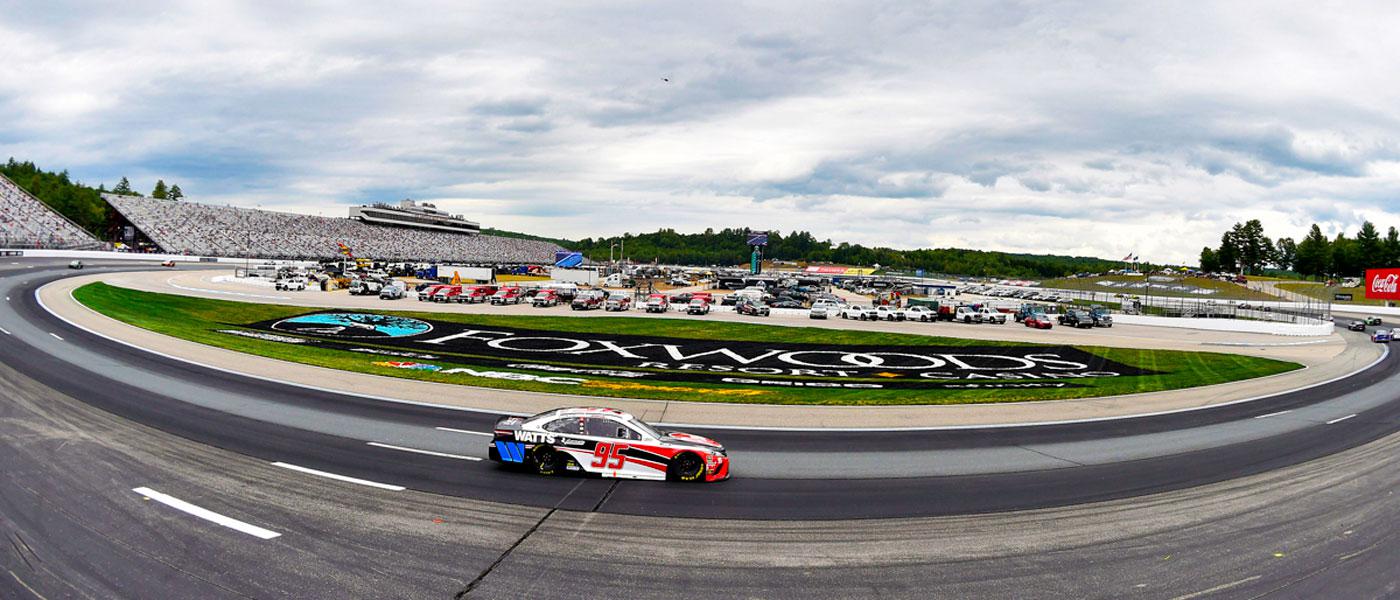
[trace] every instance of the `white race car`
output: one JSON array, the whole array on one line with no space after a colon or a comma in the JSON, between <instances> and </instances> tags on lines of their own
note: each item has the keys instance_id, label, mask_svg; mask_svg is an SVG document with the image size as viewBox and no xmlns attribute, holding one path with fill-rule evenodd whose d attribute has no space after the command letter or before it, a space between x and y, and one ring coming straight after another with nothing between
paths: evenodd
<instances>
[{"instance_id":1,"label":"white race car","mask_svg":"<svg viewBox=\"0 0 1400 600\"><path fill-rule=\"evenodd\" d=\"M523 466L541 475L553 475L565 472L593 473L606 477L661 480L700 481L717 481L729 478L729 460L723 446L710 439L690 434L658 430L626 413L612 408L557 408L529 417L503 417L497 421L488 454L491 460Z\"/></svg>"}]
</instances>

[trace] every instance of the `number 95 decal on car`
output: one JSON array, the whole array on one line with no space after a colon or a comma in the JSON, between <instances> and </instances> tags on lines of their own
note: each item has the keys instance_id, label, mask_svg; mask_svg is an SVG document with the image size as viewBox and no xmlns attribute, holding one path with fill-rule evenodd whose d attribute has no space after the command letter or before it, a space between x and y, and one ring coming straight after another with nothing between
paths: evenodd
<instances>
[{"instance_id":1,"label":"number 95 decal on car","mask_svg":"<svg viewBox=\"0 0 1400 600\"><path fill-rule=\"evenodd\" d=\"M619 478L688 481L717 481L729 478L729 461L723 445L702 436L658 430L625 412L606 408L560 408L528 417L503 417L497 421L489 452L490 460L521 466L542 475L553 475L566 472L579 472Z\"/></svg>"}]
</instances>

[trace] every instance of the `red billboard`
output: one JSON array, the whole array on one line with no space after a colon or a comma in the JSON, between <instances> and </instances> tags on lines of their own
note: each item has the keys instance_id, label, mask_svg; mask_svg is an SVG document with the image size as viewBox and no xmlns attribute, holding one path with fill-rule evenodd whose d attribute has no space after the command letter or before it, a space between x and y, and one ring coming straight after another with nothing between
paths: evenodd
<instances>
[{"instance_id":1,"label":"red billboard","mask_svg":"<svg viewBox=\"0 0 1400 600\"><path fill-rule=\"evenodd\" d=\"M1388 269L1367 269L1364 286L1365 297L1369 299L1390 300L1400 300L1400 268L1392 268Z\"/></svg>"}]
</instances>

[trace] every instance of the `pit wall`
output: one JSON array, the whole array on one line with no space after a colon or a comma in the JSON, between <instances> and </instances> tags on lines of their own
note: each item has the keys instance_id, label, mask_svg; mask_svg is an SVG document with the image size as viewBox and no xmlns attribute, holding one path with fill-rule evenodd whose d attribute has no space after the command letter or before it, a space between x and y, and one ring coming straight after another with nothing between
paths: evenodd
<instances>
[{"instance_id":1,"label":"pit wall","mask_svg":"<svg viewBox=\"0 0 1400 600\"><path fill-rule=\"evenodd\" d=\"M1330 322L1323 322L1315 324L1302 324L1232 319L1184 318L1138 315L1113 314L1114 323L1204 330L1242 332L1247 333L1261 333L1284 336L1324 336L1332 334L1335 326Z\"/></svg>"}]
</instances>

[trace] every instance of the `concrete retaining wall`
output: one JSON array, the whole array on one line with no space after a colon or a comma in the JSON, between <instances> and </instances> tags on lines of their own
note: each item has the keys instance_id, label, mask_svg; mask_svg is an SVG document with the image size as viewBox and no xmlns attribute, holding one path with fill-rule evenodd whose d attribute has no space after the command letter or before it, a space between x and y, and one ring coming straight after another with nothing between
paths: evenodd
<instances>
[{"instance_id":1,"label":"concrete retaining wall","mask_svg":"<svg viewBox=\"0 0 1400 600\"><path fill-rule=\"evenodd\" d=\"M1314 324L1301 324L1233 319L1181 318L1138 315L1113 314L1114 323L1220 331L1228 331L1252 333L1262 333L1286 336L1320 336L1331 335L1335 326L1329 322Z\"/></svg>"}]
</instances>

